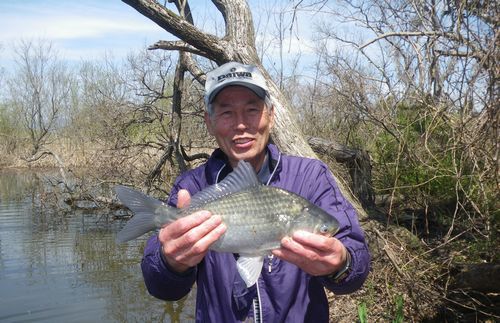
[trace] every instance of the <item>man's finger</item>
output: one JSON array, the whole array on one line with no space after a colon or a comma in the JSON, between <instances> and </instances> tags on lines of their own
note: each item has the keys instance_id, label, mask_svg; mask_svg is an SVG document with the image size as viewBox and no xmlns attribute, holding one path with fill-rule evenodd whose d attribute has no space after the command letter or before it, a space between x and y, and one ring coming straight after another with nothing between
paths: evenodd
<instances>
[{"instance_id":1,"label":"man's finger","mask_svg":"<svg viewBox=\"0 0 500 323\"><path fill-rule=\"evenodd\" d=\"M181 218L163 227L163 228L160 232L160 240L161 242L182 236L183 235L190 230L206 221L212 216L211 212L202 210ZM162 238L165 237L165 239Z\"/></svg>"},{"instance_id":2,"label":"man's finger","mask_svg":"<svg viewBox=\"0 0 500 323\"><path fill-rule=\"evenodd\" d=\"M334 238L312 233L305 231L301 231L299 230L292 234L293 241L297 242L302 245L310 247L310 248L325 252L331 252L333 249L337 239Z\"/></svg>"},{"instance_id":3,"label":"man's finger","mask_svg":"<svg viewBox=\"0 0 500 323\"><path fill-rule=\"evenodd\" d=\"M324 252L316 247L314 244L306 244L292 238L287 238L282 239L281 245L283 249L289 252L298 256L298 258L306 258L310 260L315 258L319 255L325 254Z\"/></svg>"},{"instance_id":4,"label":"man's finger","mask_svg":"<svg viewBox=\"0 0 500 323\"><path fill-rule=\"evenodd\" d=\"M181 244L191 247L197 242L208 234L216 228L222 223L222 218L218 215L214 215L199 225L192 228L184 234L179 238Z\"/></svg>"},{"instance_id":5,"label":"man's finger","mask_svg":"<svg viewBox=\"0 0 500 323\"><path fill-rule=\"evenodd\" d=\"M176 264L177 263L188 268L180 268L186 270L190 267L196 266L203 258L211 245L226 231L226 226L222 223L206 235L189 248L178 252L178 256L175 257Z\"/></svg>"},{"instance_id":6,"label":"man's finger","mask_svg":"<svg viewBox=\"0 0 500 323\"><path fill-rule=\"evenodd\" d=\"M201 260L200 256L202 257L207 251L210 246L225 232L226 228L222 222L220 216L213 216L198 226L194 227L177 239L170 240L168 243L163 246L164 252L169 255L176 255L175 260L186 265L192 266L196 264Z\"/></svg>"},{"instance_id":7,"label":"man's finger","mask_svg":"<svg viewBox=\"0 0 500 323\"><path fill-rule=\"evenodd\" d=\"M190 194L187 190L183 189L180 189L177 196L178 198L177 207L179 208L183 208L189 206L191 198Z\"/></svg>"},{"instance_id":8,"label":"man's finger","mask_svg":"<svg viewBox=\"0 0 500 323\"><path fill-rule=\"evenodd\" d=\"M194 244L191 250L194 254L198 253L198 254L206 252L207 249L225 233L226 229L226 227L224 223L220 223L218 226L208 232Z\"/></svg>"}]
</instances>

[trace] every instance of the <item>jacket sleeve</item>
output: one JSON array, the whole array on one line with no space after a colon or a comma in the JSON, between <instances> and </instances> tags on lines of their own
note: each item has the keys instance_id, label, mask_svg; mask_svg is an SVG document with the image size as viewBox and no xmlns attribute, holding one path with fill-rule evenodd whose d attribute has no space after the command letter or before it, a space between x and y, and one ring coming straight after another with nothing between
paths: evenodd
<instances>
[{"instance_id":1,"label":"jacket sleeve","mask_svg":"<svg viewBox=\"0 0 500 323\"><path fill-rule=\"evenodd\" d=\"M341 241L347 249L351 256L351 270L348 276L340 282L336 283L326 277L319 278L325 287L337 294L346 294L351 293L360 288L366 279L370 269L370 256L363 232L360 226L357 213L353 207L345 198L341 193L335 180L326 165L320 162L319 167L312 173L309 189L311 195L311 201L322 208L337 219L339 223L339 230L335 237Z\"/></svg>"},{"instance_id":2,"label":"jacket sleeve","mask_svg":"<svg viewBox=\"0 0 500 323\"><path fill-rule=\"evenodd\" d=\"M178 300L188 294L192 287L196 278L196 268L192 268L185 273L179 274L170 269L161 255L160 244L157 235L155 235L148 240L144 253L144 256L141 263L141 267L145 283L148 290L151 295L157 298L169 301Z\"/></svg>"},{"instance_id":3,"label":"jacket sleeve","mask_svg":"<svg viewBox=\"0 0 500 323\"><path fill-rule=\"evenodd\" d=\"M170 269L166 262L163 258L161 252L161 245L158 239L158 235L156 234L147 241L143 258L141 263L141 267L146 287L151 295L162 300L172 301L180 299L189 293L196 279L196 268L192 268L185 273L179 274ZM168 202L169 205L175 206L177 194L179 187L178 183L175 184L171 192Z\"/></svg>"}]
</instances>

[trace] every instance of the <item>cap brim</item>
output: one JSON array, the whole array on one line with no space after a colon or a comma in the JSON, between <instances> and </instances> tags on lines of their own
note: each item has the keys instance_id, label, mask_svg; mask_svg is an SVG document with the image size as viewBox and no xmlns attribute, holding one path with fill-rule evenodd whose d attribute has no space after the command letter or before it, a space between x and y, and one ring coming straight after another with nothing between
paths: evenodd
<instances>
[{"instance_id":1,"label":"cap brim","mask_svg":"<svg viewBox=\"0 0 500 323\"><path fill-rule=\"evenodd\" d=\"M262 88L261 87L247 82L237 81L232 81L234 82L229 82L224 84L211 92L208 98L208 103L212 103L217 95L224 89L227 87L232 86L242 86L247 88L254 92L259 97L264 100L266 96L266 90Z\"/></svg>"}]
</instances>

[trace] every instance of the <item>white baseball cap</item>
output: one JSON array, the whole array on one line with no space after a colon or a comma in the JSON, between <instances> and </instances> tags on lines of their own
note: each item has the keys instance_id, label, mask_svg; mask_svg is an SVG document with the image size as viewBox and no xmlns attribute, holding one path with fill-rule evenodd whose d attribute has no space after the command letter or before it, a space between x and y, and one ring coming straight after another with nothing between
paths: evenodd
<instances>
[{"instance_id":1,"label":"white baseball cap","mask_svg":"<svg viewBox=\"0 0 500 323\"><path fill-rule=\"evenodd\" d=\"M206 105L213 102L217 94L227 86L237 85L246 87L251 90L262 99L265 99L266 94L268 91L265 78L256 66L252 65L247 65L236 62L228 62L207 73L207 77L205 85L205 101Z\"/></svg>"}]
</instances>

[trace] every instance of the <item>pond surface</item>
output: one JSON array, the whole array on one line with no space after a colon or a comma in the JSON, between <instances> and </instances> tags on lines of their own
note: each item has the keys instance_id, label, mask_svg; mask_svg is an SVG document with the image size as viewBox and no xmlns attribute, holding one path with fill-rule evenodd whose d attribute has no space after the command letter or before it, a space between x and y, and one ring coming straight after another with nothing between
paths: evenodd
<instances>
[{"instance_id":1,"label":"pond surface","mask_svg":"<svg viewBox=\"0 0 500 323\"><path fill-rule=\"evenodd\" d=\"M0 322L185 322L194 320L194 294L179 302L164 302L151 297L145 289L140 268L140 262L146 237L121 245L114 243L116 233L126 222L113 220L111 215L92 212L69 211L63 214L43 205L47 175L15 171L0 171Z\"/></svg>"}]
</instances>

